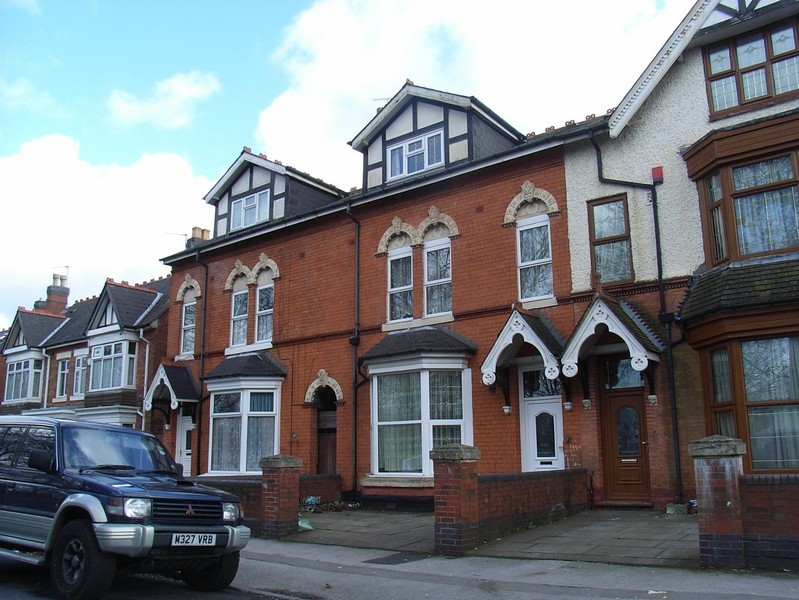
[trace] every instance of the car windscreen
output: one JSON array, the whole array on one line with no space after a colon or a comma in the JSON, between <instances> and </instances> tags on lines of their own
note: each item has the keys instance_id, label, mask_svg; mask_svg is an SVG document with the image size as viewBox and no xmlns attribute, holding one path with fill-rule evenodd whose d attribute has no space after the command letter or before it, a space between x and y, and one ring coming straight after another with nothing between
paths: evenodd
<instances>
[{"instance_id":1,"label":"car windscreen","mask_svg":"<svg viewBox=\"0 0 799 600\"><path fill-rule=\"evenodd\" d=\"M145 436L132 432L75 427L64 427L63 432L64 466L68 469L89 469L104 466L117 466L121 468L130 468L140 471L161 471L176 472L176 465L164 447L156 438Z\"/></svg>"}]
</instances>

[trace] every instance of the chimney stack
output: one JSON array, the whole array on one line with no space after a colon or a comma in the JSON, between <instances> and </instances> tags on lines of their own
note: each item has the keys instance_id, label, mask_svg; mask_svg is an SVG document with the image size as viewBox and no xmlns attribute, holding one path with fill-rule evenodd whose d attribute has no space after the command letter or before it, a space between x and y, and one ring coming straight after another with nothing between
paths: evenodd
<instances>
[{"instance_id":1,"label":"chimney stack","mask_svg":"<svg viewBox=\"0 0 799 600\"><path fill-rule=\"evenodd\" d=\"M186 248L190 249L195 247L202 242L210 240L210 231L211 230L195 226L192 229L191 237L187 239L186 244Z\"/></svg>"},{"instance_id":2,"label":"chimney stack","mask_svg":"<svg viewBox=\"0 0 799 600\"><path fill-rule=\"evenodd\" d=\"M67 275L57 274L53 274L53 284L47 287L47 296L46 300L39 300L34 303L34 309L57 315L62 315L68 305L69 293L69 289L67 286Z\"/></svg>"}]
</instances>

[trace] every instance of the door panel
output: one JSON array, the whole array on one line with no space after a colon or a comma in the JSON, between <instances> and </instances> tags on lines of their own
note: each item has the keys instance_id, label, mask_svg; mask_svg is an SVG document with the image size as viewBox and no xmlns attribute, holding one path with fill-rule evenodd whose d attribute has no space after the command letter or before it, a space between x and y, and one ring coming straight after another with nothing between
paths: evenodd
<instances>
[{"instance_id":1,"label":"door panel","mask_svg":"<svg viewBox=\"0 0 799 600\"><path fill-rule=\"evenodd\" d=\"M631 390L606 390L602 407L603 457L605 481L605 500L612 501L647 502L651 501L643 392L640 388Z\"/></svg>"}]
</instances>

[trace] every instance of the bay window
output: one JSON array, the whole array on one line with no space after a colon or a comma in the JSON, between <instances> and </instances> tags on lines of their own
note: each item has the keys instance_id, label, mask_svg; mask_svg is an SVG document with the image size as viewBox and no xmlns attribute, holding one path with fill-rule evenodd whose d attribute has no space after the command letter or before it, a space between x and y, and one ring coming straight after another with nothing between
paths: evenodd
<instances>
[{"instance_id":1,"label":"bay window","mask_svg":"<svg viewBox=\"0 0 799 600\"><path fill-rule=\"evenodd\" d=\"M714 433L743 439L748 448L746 459L752 470L799 470L799 336L732 341L722 347L711 350L708 354L711 426Z\"/></svg>"},{"instance_id":2,"label":"bay window","mask_svg":"<svg viewBox=\"0 0 799 600\"><path fill-rule=\"evenodd\" d=\"M43 360L39 359L28 359L8 363L7 368L7 373L5 397L5 401L18 401L30 399L40 399L41 384L43 365Z\"/></svg>"},{"instance_id":3,"label":"bay window","mask_svg":"<svg viewBox=\"0 0 799 600\"><path fill-rule=\"evenodd\" d=\"M247 389L237 389L212 394L210 457L210 470L214 472L260 472L260 458L277 454L277 395L275 390Z\"/></svg>"},{"instance_id":4,"label":"bay window","mask_svg":"<svg viewBox=\"0 0 799 600\"><path fill-rule=\"evenodd\" d=\"M135 376L135 366L136 346L135 342L122 341L118 342L93 346L91 350L91 367L90 390L94 391L124 387L133 387Z\"/></svg>"},{"instance_id":5,"label":"bay window","mask_svg":"<svg viewBox=\"0 0 799 600\"><path fill-rule=\"evenodd\" d=\"M471 395L469 371L461 368L445 369L423 369L381 373L372 378L373 418L373 431L377 432L373 439L372 459L374 475L407 475L432 476L432 462L429 458L429 451L435 447L459 443L471 443Z\"/></svg>"}]
</instances>

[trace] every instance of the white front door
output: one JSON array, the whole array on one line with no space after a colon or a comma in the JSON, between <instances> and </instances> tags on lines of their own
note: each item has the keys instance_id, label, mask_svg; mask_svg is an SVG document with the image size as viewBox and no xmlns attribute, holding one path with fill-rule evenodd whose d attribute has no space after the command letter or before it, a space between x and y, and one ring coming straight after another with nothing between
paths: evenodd
<instances>
[{"instance_id":1,"label":"white front door","mask_svg":"<svg viewBox=\"0 0 799 600\"><path fill-rule=\"evenodd\" d=\"M183 473L187 476L191 475L192 449L192 433L195 427L190 416L179 416L178 420L175 458L178 463L183 465Z\"/></svg>"},{"instance_id":2,"label":"white front door","mask_svg":"<svg viewBox=\"0 0 799 600\"><path fill-rule=\"evenodd\" d=\"M520 369L519 383L520 411L522 442L522 471L557 470L564 470L563 429L562 408L559 382L546 379L542 370L530 369Z\"/></svg>"}]
</instances>

